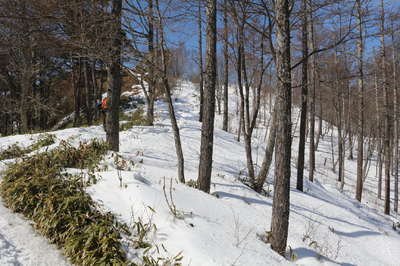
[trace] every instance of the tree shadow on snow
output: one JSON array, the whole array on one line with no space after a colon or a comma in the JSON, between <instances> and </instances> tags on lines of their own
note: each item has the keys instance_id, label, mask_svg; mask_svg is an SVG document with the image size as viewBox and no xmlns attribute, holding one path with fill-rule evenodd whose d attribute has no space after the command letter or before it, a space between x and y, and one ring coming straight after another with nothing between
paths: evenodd
<instances>
[{"instance_id":1,"label":"tree shadow on snow","mask_svg":"<svg viewBox=\"0 0 400 266\"><path fill-rule=\"evenodd\" d=\"M294 254L296 254L297 258L297 261L306 258L315 258L316 261L320 261L321 262L326 261L337 265L344 266L356 266L356 264L347 263L343 262L339 262L335 261L316 252L314 250L302 247L301 247L293 250Z\"/></svg>"},{"instance_id":2,"label":"tree shadow on snow","mask_svg":"<svg viewBox=\"0 0 400 266\"><path fill-rule=\"evenodd\" d=\"M351 232L344 232L336 230L335 229L335 234L346 237L354 238L358 237L367 236L381 235L381 233L377 232L364 230Z\"/></svg>"},{"instance_id":3,"label":"tree shadow on snow","mask_svg":"<svg viewBox=\"0 0 400 266\"><path fill-rule=\"evenodd\" d=\"M241 200L247 204L249 205L253 204L257 204L269 206L273 206L268 202L263 200L257 199L252 198L238 195L226 192L220 191L216 191L212 193L215 195L217 195L218 198L231 198Z\"/></svg>"},{"instance_id":4,"label":"tree shadow on snow","mask_svg":"<svg viewBox=\"0 0 400 266\"><path fill-rule=\"evenodd\" d=\"M19 255L20 257L21 251L9 241L1 234L0 235L0 245L1 249L2 249L0 253L0 257L3 256L7 259L6 261L12 265L15 266L22 266L22 265L18 260Z\"/></svg>"},{"instance_id":5,"label":"tree shadow on snow","mask_svg":"<svg viewBox=\"0 0 400 266\"><path fill-rule=\"evenodd\" d=\"M335 221L341 223L368 230L370 230L370 228L366 227L366 226L350 222L346 220L337 217L331 216L326 215L318 211L306 208L298 205L292 204L291 205L291 211L297 214L315 222L321 223L322 222L311 218L310 217L309 215L305 215L304 212L307 212L314 215L317 217L324 218L328 220Z\"/></svg>"}]
</instances>

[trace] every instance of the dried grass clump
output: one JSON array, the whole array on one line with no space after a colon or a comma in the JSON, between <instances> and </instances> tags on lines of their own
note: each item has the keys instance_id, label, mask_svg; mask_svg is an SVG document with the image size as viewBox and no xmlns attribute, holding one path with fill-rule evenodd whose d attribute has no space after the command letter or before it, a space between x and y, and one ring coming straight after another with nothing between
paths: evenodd
<instances>
[{"instance_id":1,"label":"dried grass clump","mask_svg":"<svg viewBox=\"0 0 400 266\"><path fill-rule=\"evenodd\" d=\"M55 139L56 139L55 135L51 134L41 134L43 135L39 135L38 139L31 145L27 147L24 147L20 146L16 143L13 144L9 146L4 150L0 152L0 161L10 159L17 158L21 157L26 154L41 148L55 143Z\"/></svg>"},{"instance_id":2,"label":"dried grass clump","mask_svg":"<svg viewBox=\"0 0 400 266\"><path fill-rule=\"evenodd\" d=\"M0 161L19 157L23 156L25 153L25 152L24 148L23 148L16 143L9 146L5 149L0 152Z\"/></svg>"},{"instance_id":3,"label":"dried grass clump","mask_svg":"<svg viewBox=\"0 0 400 266\"><path fill-rule=\"evenodd\" d=\"M46 133L39 135L39 136L35 143L34 143L30 146L29 147L30 152L39 149L43 147L49 146L55 143L56 137L55 135Z\"/></svg>"},{"instance_id":4,"label":"dried grass clump","mask_svg":"<svg viewBox=\"0 0 400 266\"><path fill-rule=\"evenodd\" d=\"M28 158L24 158L12 165L6 170L0 190L1 195L7 207L22 214L35 222L35 228L52 242L59 246L72 263L80 265L128 265L127 259L120 240L122 234L130 234L127 226L119 223L111 213L101 213L97 205L84 190L84 184L80 177L61 173L64 167L94 167L106 150L106 145L98 141L94 141L88 144L81 144L77 149L67 143L63 143L57 148L51 151L36 154Z\"/></svg>"}]
</instances>

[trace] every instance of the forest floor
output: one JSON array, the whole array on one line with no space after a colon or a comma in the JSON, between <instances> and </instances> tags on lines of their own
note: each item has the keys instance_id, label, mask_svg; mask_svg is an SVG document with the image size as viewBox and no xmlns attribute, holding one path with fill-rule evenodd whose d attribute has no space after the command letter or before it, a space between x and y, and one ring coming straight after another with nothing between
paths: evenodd
<instances>
[{"instance_id":1,"label":"forest floor","mask_svg":"<svg viewBox=\"0 0 400 266\"><path fill-rule=\"evenodd\" d=\"M111 153L100 163L109 169L95 173L100 181L87 188L87 192L106 210L115 213L120 220L132 225L138 221L152 226L145 238L153 246L147 253L155 256L168 257L183 256L182 265L289 265L293 263L300 265L358 265L363 266L400 265L400 234L392 228L393 222L399 221L399 215L393 214L389 216L383 214L383 201L376 198L377 180L375 176L375 160L372 160L361 204L354 200L356 169L356 159L345 161L345 190L340 192L336 174L332 170L331 148L337 149L335 133L332 137L328 134L321 139L316 156L316 167L315 182L311 183L305 178L304 193L297 191L295 187L298 135L295 131L293 142L290 221L288 243L288 259L281 257L272 251L269 246L261 240L270 229L272 197L259 195L240 182L246 171L244 143L236 141L236 135L220 130L222 117L217 114L214 141L214 150L211 195L202 192L177 182L177 164L172 131L168 117L167 105L162 102L156 102L156 122L154 127L137 126L120 133L120 156L125 160L134 162L132 169L118 170ZM67 261L56 248L34 232L29 221L7 209L0 202L0 265L68 265ZM175 92L174 102L179 123L185 161L186 181L197 179L200 145L201 125L198 121L198 99L196 85L183 81ZM101 125L83 128L74 128L51 132L57 136L56 143L48 148L55 147L62 140L68 139L74 144L95 138L106 139ZM261 125L255 132L253 142L255 164L260 166L265 146L265 128ZM20 135L0 138L0 149L17 142L26 146L31 144L36 135ZM233 132L237 129L237 122L235 97L232 89L230 93L230 127ZM126 248L130 259L137 260L140 251L127 244ZM265 188L272 196L274 171L273 165ZM0 161L0 172L7 167L8 161ZM298 113L294 107L293 121L297 121ZM306 148L306 165L308 165L308 142ZM307 166L304 177L308 177ZM122 177L122 186L118 177Z\"/></svg>"}]
</instances>

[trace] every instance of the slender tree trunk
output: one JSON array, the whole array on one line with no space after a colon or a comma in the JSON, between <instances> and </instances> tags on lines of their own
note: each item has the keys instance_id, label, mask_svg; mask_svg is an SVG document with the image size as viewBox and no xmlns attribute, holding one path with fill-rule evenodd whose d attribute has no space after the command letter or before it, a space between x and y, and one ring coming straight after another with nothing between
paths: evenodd
<instances>
[{"instance_id":1,"label":"slender tree trunk","mask_svg":"<svg viewBox=\"0 0 400 266\"><path fill-rule=\"evenodd\" d=\"M224 93L223 91L224 97L223 95L224 100L223 121L223 129L224 131L228 131L228 115L229 111L228 106L228 95L229 75L228 71L229 73L228 42L228 27L227 6L227 0L224 0L224 44L223 48L224 60Z\"/></svg>"},{"instance_id":2,"label":"slender tree trunk","mask_svg":"<svg viewBox=\"0 0 400 266\"><path fill-rule=\"evenodd\" d=\"M96 104L98 99L98 96L97 96L99 92L98 89L96 77L96 62L97 61L93 60L91 66L91 75L93 91L93 96L92 107L94 120L97 121L99 117L99 115L98 108L96 108Z\"/></svg>"},{"instance_id":3,"label":"slender tree trunk","mask_svg":"<svg viewBox=\"0 0 400 266\"><path fill-rule=\"evenodd\" d=\"M378 198L381 199L382 197L382 176L383 158L383 154L382 156L383 151L382 146L383 148L382 139L382 134L381 125L382 127L381 119L381 115L380 113L381 111L379 99L379 90L378 79L378 75L377 71L375 71L374 76L375 96L376 118L376 124L378 125L376 131L376 136L378 148L377 149L377 159L378 169L377 173L378 181Z\"/></svg>"},{"instance_id":4,"label":"slender tree trunk","mask_svg":"<svg viewBox=\"0 0 400 266\"><path fill-rule=\"evenodd\" d=\"M330 129L331 133L330 138L331 142L330 140L331 146L331 153L332 169L333 173L336 173L336 169L335 154L335 148L333 134L333 125L330 125Z\"/></svg>"},{"instance_id":5,"label":"slender tree trunk","mask_svg":"<svg viewBox=\"0 0 400 266\"><path fill-rule=\"evenodd\" d=\"M383 171L383 164L385 156L383 154L382 156L383 150L383 145L382 140L378 140L381 142L379 143L380 147L378 153L382 154L378 157L378 198L381 199L382 199L382 187L383 179L382 181Z\"/></svg>"},{"instance_id":6,"label":"slender tree trunk","mask_svg":"<svg viewBox=\"0 0 400 266\"><path fill-rule=\"evenodd\" d=\"M221 106L222 98L222 88L221 81L218 76L218 71L217 71L216 88L216 93L217 109L218 115L221 115L221 110L222 110Z\"/></svg>"},{"instance_id":7,"label":"slender tree trunk","mask_svg":"<svg viewBox=\"0 0 400 266\"><path fill-rule=\"evenodd\" d=\"M291 131L291 68L290 35L290 13L289 0L275 0L275 12L277 36L276 58L278 90L277 105L278 103L277 136L276 140L277 150L275 161L275 171L274 196L272 210L271 233L271 248L284 257L286 249L289 223L290 191L290 182L291 168L290 164L291 158L291 144L292 140Z\"/></svg>"},{"instance_id":8,"label":"slender tree trunk","mask_svg":"<svg viewBox=\"0 0 400 266\"><path fill-rule=\"evenodd\" d=\"M362 25L363 21L362 14L362 9L361 0L357 0L357 17L359 25L358 28L357 51L358 65L358 108L357 141L357 170L356 193L356 199L361 202L362 197L363 183L363 154L364 146L363 148L364 140L364 79L363 56L364 55L363 36L363 30Z\"/></svg>"},{"instance_id":9,"label":"slender tree trunk","mask_svg":"<svg viewBox=\"0 0 400 266\"><path fill-rule=\"evenodd\" d=\"M385 40L385 19L384 4L383 0L381 0L381 23L380 27L381 33L381 45L382 81L385 103L384 114L385 112L385 137L384 142L385 164L385 200L384 213L388 215L390 214L390 176L391 166L390 168L391 160L391 149L390 145L391 135L390 109L389 90L387 82L386 71L386 63Z\"/></svg>"},{"instance_id":10,"label":"slender tree trunk","mask_svg":"<svg viewBox=\"0 0 400 266\"><path fill-rule=\"evenodd\" d=\"M203 120L203 115L204 95L204 86L203 65L203 54L202 49L203 51L202 44L202 16L201 7L202 0L198 0L198 57L199 63L198 61L199 68L200 80L199 84L200 96L200 104L199 117L199 121L202 122Z\"/></svg>"},{"instance_id":11,"label":"slender tree trunk","mask_svg":"<svg viewBox=\"0 0 400 266\"><path fill-rule=\"evenodd\" d=\"M323 100L322 96L322 92L320 89L319 94L319 105L318 124L318 130L316 136L315 145L315 151L318 150L319 142L320 144L320 140L321 136L322 138L324 137L323 130L323 113L322 100ZM316 73L317 81L315 82L318 82L319 75L318 72L314 72ZM314 169L315 167L315 159L314 160ZM315 113L315 105L314 107L314 115ZM315 158L315 154L314 153L314 158ZM316 99L315 97L314 95L314 99ZM317 63L316 66L317 68ZM315 115L313 116L315 117ZM315 118L313 119L315 120ZM315 93L314 94L315 96Z\"/></svg>"},{"instance_id":12,"label":"slender tree trunk","mask_svg":"<svg viewBox=\"0 0 400 266\"><path fill-rule=\"evenodd\" d=\"M237 22L239 28L238 33L237 40L238 38L237 45L238 49L237 62L237 69L238 89L240 98L240 102L239 123L239 129L238 134L237 141L240 141L240 138L241 132L246 133L245 130L245 112L244 95L243 90L242 69L242 62L243 64L242 56L243 48L242 50L243 40L242 41L243 33L243 28L242 30L243 25L239 25L239 22Z\"/></svg>"},{"instance_id":13,"label":"slender tree trunk","mask_svg":"<svg viewBox=\"0 0 400 266\"><path fill-rule=\"evenodd\" d=\"M240 101L239 108L240 112L239 110L239 119L238 123L239 122L237 138L237 141L240 142L241 136L241 134L243 130L243 117L242 113L244 108L243 107L243 103L244 102Z\"/></svg>"},{"instance_id":14,"label":"slender tree trunk","mask_svg":"<svg viewBox=\"0 0 400 266\"><path fill-rule=\"evenodd\" d=\"M345 159L346 147L345 134L345 130L341 128L340 142L342 147L341 148L341 158L340 163L341 163L339 171L341 172L341 181L340 190L343 191L345 183ZM341 111L340 109L341 114L340 119L342 127L345 127L345 118L344 120L345 114L345 96L343 91L342 90L340 96L341 106Z\"/></svg>"},{"instance_id":15,"label":"slender tree trunk","mask_svg":"<svg viewBox=\"0 0 400 266\"><path fill-rule=\"evenodd\" d=\"M203 119L202 127L199 168L198 185L199 189L208 193L210 192L211 178L212 167L213 145L214 126L215 106L216 69L217 64L216 59L216 44L217 40L216 31L216 0L206 0L207 5L206 10L207 15L206 46L206 76L204 94Z\"/></svg>"},{"instance_id":16,"label":"slender tree trunk","mask_svg":"<svg viewBox=\"0 0 400 266\"><path fill-rule=\"evenodd\" d=\"M274 111L273 114L269 132L267 143L263 160L260 171L257 177L254 187L255 191L259 193L262 191L265 182L267 178L272 161L275 146L276 140L276 133L277 129L276 122L278 113ZM274 107L275 110L278 107Z\"/></svg>"},{"instance_id":17,"label":"slender tree trunk","mask_svg":"<svg viewBox=\"0 0 400 266\"><path fill-rule=\"evenodd\" d=\"M350 89L349 83L347 80L346 84L347 88L347 92L348 100L347 98L348 103L347 122L347 126L346 128L349 139L349 153L348 160L352 160L354 159L353 152L353 145L354 147L353 140L352 121L351 112L352 114L352 107L351 109L352 103L352 95ZM346 58L346 63L347 61L347 56Z\"/></svg>"},{"instance_id":18,"label":"slender tree trunk","mask_svg":"<svg viewBox=\"0 0 400 266\"><path fill-rule=\"evenodd\" d=\"M122 4L122 0L113 0L112 13L114 21L113 30L112 34L113 42L112 47L110 52L112 56L108 68L107 67L108 78L107 82L108 86L108 96L109 108L108 113L106 119L107 129L106 134L106 138L110 149L117 152L119 151L119 108L120 104L121 84L121 71L120 67L121 63L121 34L121 22Z\"/></svg>"},{"instance_id":19,"label":"slender tree trunk","mask_svg":"<svg viewBox=\"0 0 400 266\"><path fill-rule=\"evenodd\" d=\"M301 110L300 129L299 148L298 152L297 171L297 181L296 188L303 192L304 168L305 147L306 137L307 111L308 89L308 58L302 64L302 81L301 104ZM303 0L302 3L303 14L302 15L302 52L303 58L307 58L308 54L308 27L307 0Z\"/></svg>"},{"instance_id":20,"label":"slender tree trunk","mask_svg":"<svg viewBox=\"0 0 400 266\"><path fill-rule=\"evenodd\" d=\"M311 69L312 77L312 90L310 100L310 113L309 117L310 121L309 132L310 137L309 160L309 181L314 182L315 162L315 156L316 146L319 146L315 142L315 109L316 93L317 71L317 65L315 55L313 55L312 58L312 66L311 64L312 70ZM313 15L311 11L310 16L310 31L311 35L310 41L310 45L311 51L315 49L314 26ZM319 117L320 121L323 118ZM317 142L318 144L318 139Z\"/></svg>"},{"instance_id":21,"label":"slender tree trunk","mask_svg":"<svg viewBox=\"0 0 400 266\"><path fill-rule=\"evenodd\" d=\"M240 46L239 44L239 49L241 49L240 57L237 59L241 61L240 67L241 66L240 72L243 73L244 86L245 90L245 95L243 92L242 82L240 82L239 91L240 89L241 100L243 108L242 111L242 124L244 139L247 165L249 180L251 184L254 184L255 178L254 164L253 162L251 141L253 128L251 127L250 114L250 99L249 101L250 93L250 87L247 75L246 55L244 49L244 25L245 21L244 21L240 28L239 33L240 35L239 40Z\"/></svg>"},{"instance_id":22,"label":"slender tree trunk","mask_svg":"<svg viewBox=\"0 0 400 266\"><path fill-rule=\"evenodd\" d=\"M148 47L149 58L148 67L149 65L148 72L149 79L148 84L148 97L147 110L146 115L148 124L151 126L154 124L154 113L155 91L155 80L154 71L155 67L154 46L154 23L153 4L153 0L148 0L148 37L147 35Z\"/></svg>"},{"instance_id":23,"label":"slender tree trunk","mask_svg":"<svg viewBox=\"0 0 400 266\"><path fill-rule=\"evenodd\" d=\"M88 61L89 60L85 59L83 64L84 78L85 87L86 97L86 116L88 125L92 125L93 121L93 108L92 110L94 98L93 95L93 86L90 86L89 76L88 71L89 68Z\"/></svg>"},{"instance_id":24,"label":"slender tree trunk","mask_svg":"<svg viewBox=\"0 0 400 266\"><path fill-rule=\"evenodd\" d=\"M34 60L35 54L33 49L34 41L34 37L29 37L28 50L21 53L24 53L25 60L24 65L21 70L21 90L19 112L20 116L21 128L22 133L27 133L30 128L30 123L31 115L32 111L30 105L30 98L34 96L32 88L32 79L34 75ZM24 12L26 11L25 3L23 6Z\"/></svg>"},{"instance_id":25,"label":"slender tree trunk","mask_svg":"<svg viewBox=\"0 0 400 266\"><path fill-rule=\"evenodd\" d=\"M72 78L72 82L74 89L74 108L75 106L74 115L74 124L73 122L74 127L75 127L79 126L80 122L81 101L81 60L79 57L78 62L78 76L76 77L74 68L76 67L72 59L72 73L71 71Z\"/></svg>"},{"instance_id":26,"label":"slender tree trunk","mask_svg":"<svg viewBox=\"0 0 400 266\"><path fill-rule=\"evenodd\" d=\"M171 95L171 91L170 87L169 82L165 74L164 73L163 82L164 86L166 95L167 97L169 112L170 119L174 134L174 138L176 150L176 152L178 160L178 178L181 183L185 183L184 164L184 157L181 142L179 129L176 118L172 99Z\"/></svg>"},{"instance_id":27,"label":"slender tree trunk","mask_svg":"<svg viewBox=\"0 0 400 266\"><path fill-rule=\"evenodd\" d=\"M343 154L344 150L343 139L344 139L343 134L343 117L342 113L343 109L342 104L343 104L342 100L343 96L342 95L343 93L340 80L340 74L338 70L339 65L337 57L337 50L335 49L334 57L335 73L335 83L336 93L336 102L334 102L335 109L336 113L337 122L338 140L338 162L339 166L338 177L338 181L342 184L344 184L343 169L343 163L344 159ZM332 132L333 134L333 129Z\"/></svg>"},{"instance_id":28,"label":"slender tree trunk","mask_svg":"<svg viewBox=\"0 0 400 266\"><path fill-rule=\"evenodd\" d=\"M397 214L398 210L398 206L399 196L398 197L399 183L398 179L399 173L399 117L399 90L397 84L397 54L395 50L395 44L394 27L392 21L392 37L391 35L392 43L392 67L393 75L394 97L394 127L395 132L394 141L394 185L394 210Z\"/></svg>"},{"instance_id":29,"label":"slender tree trunk","mask_svg":"<svg viewBox=\"0 0 400 266\"><path fill-rule=\"evenodd\" d=\"M169 114L174 135L175 147L177 156L178 164L178 178L181 183L185 183L184 166L184 157L181 142L180 133L176 117L172 99L170 86L167 75L167 64L165 46L165 41L163 23L158 0L155 0L158 15L159 25L160 45L162 66L163 66L162 74L162 78L169 109Z\"/></svg>"},{"instance_id":30,"label":"slender tree trunk","mask_svg":"<svg viewBox=\"0 0 400 266\"><path fill-rule=\"evenodd\" d=\"M20 109L20 116L21 126L20 124L21 133L27 133L29 127L28 124L28 101L30 86L31 86L28 75L29 69L28 71L28 66L25 66L24 70L22 71L21 84L20 106L19 111Z\"/></svg>"}]
</instances>

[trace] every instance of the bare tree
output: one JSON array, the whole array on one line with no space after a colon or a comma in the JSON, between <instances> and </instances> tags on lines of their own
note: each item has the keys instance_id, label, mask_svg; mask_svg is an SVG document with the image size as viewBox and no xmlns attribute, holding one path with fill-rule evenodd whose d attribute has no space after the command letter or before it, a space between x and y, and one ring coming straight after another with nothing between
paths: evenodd
<instances>
[{"instance_id":1,"label":"bare tree","mask_svg":"<svg viewBox=\"0 0 400 266\"><path fill-rule=\"evenodd\" d=\"M200 99L199 121L202 122L203 120L203 115L204 95L204 83L203 62L203 58L202 29L202 0L198 0L198 61L200 80L199 84L200 98Z\"/></svg>"},{"instance_id":2,"label":"bare tree","mask_svg":"<svg viewBox=\"0 0 400 266\"><path fill-rule=\"evenodd\" d=\"M121 22L122 4L122 0L113 0L111 13L113 17L114 23L112 24L113 30L112 43L110 51L111 56L108 62L107 71L108 79L107 81L108 89L109 109L106 122L107 123L106 138L111 150L115 151L119 151L119 106L121 90L121 57L122 43Z\"/></svg>"},{"instance_id":3,"label":"bare tree","mask_svg":"<svg viewBox=\"0 0 400 266\"><path fill-rule=\"evenodd\" d=\"M239 133L243 132L245 147L247 167L249 180L248 181L252 187L255 185L255 171L252 153L251 139L257 122L261 99L261 92L263 81L263 77L265 72L272 60L266 65L264 65L264 41L265 35L261 34L259 63L253 70L251 77L249 74L248 66L249 60L245 50L246 44L246 38L245 34L247 21L249 17L251 5L250 1L243 1L239 4L233 1L231 4L231 9L233 18L237 27L237 69L238 89L240 97L240 114ZM253 88L253 104L251 112L250 110L250 89ZM259 74L258 84L253 84L255 73ZM265 24L260 28L265 28Z\"/></svg>"},{"instance_id":4,"label":"bare tree","mask_svg":"<svg viewBox=\"0 0 400 266\"><path fill-rule=\"evenodd\" d=\"M223 129L224 131L228 131L228 116L229 112L228 107L228 97L229 75L229 69L228 38L228 21L227 0L224 0L224 7L223 5L224 13L224 44L223 48L224 62L224 88L223 97L224 101L223 120Z\"/></svg>"},{"instance_id":5,"label":"bare tree","mask_svg":"<svg viewBox=\"0 0 400 266\"><path fill-rule=\"evenodd\" d=\"M399 127L399 101L398 103L399 97L399 90L397 84L397 54L395 50L395 31L393 23L393 17L392 20L391 34L392 48L392 66L393 76L394 98L394 103L393 101L394 107L394 143L393 143L395 151L394 152L394 210L397 214L398 210L398 200L399 202L398 194L399 186L398 182L399 170L399 136L400 138L399 132L400 128Z\"/></svg>"},{"instance_id":6,"label":"bare tree","mask_svg":"<svg viewBox=\"0 0 400 266\"><path fill-rule=\"evenodd\" d=\"M308 5L307 0L302 0L302 7L303 11L302 16L302 54L305 59L302 63L302 68L301 89L302 87L301 96L301 107L300 130L300 134L298 155L297 168L297 181L296 188L301 191L303 191L304 169L304 159L306 136L307 112L308 88L308 51L308 16L307 9Z\"/></svg>"},{"instance_id":7,"label":"bare tree","mask_svg":"<svg viewBox=\"0 0 400 266\"><path fill-rule=\"evenodd\" d=\"M127 0L125 3L124 29L130 35L128 48L129 54L129 59L136 63L134 70L128 69L128 73L132 75L135 80L137 79L140 84L144 94L147 108L146 111L146 119L149 126L154 125L154 104L156 99L157 79L155 73L158 66L156 58L155 36L154 0L146 0L147 5L143 5L143 1L137 0Z\"/></svg>"},{"instance_id":8,"label":"bare tree","mask_svg":"<svg viewBox=\"0 0 400 266\"><path fill-rule=\"evenodd\" d=\"M356 199L360 202L362 197L363 183L363 161L364 127L364 76L363 57L364 53L363 36L363 14L361 0L356 0L357 8L358 30L357 48L358 70L358 108L357 141L358 148L357 159L357 176L356 195Z\"/></svg>"},{"instance_id":9,"label":"bare tree","mask_svg":"<svg viewBox=\"0 0 400 266\"><path fill-rule=\"evenodd\" d=\"M291 143L292 139L291 132L291 65L290 38L290 15L291 9L289 0L276 0L275 4L276 38L277 42L276 51L276 59L278 90L277 102L278 106L277 130L275 168L274 199L273 198L271 229L271 248L283 256L285 254L288 234L290 201L289 203L291 167L290 165L291 157Z\"/></svg>"},{"instance_id":10,"label":"bare tree","mask_svg":"<svg viewBox=\"0 0 400 266\"><path fill-rule=\"evenodd\" d=\"M168 63L167 62L166 53L163 21L160 9L159 0L154 0L156 1L156 5L158 16L158 29L160 37L160 47L161 53L162 67L161 74L166 96L168 104L169 115L174 135L175 146L178 162L178 178L181 183L185 183L184 166L184 159L181 142L180 133L178 125L176 118L174 107L171 94L171 90L169 82L167 75L167 67Z\"/></svg>"},{"instance_id":11,"label":"bare tree","mask_svg":"<svg viewBox=\"0 0 400 266\"><path fill-rule=\"evenodd\" d=\"M155 71L155 67L154 34L154 21L153 4L153 0L148 0L148 50L150 61L148 65L149 75L148 89L147 104L147 112L146 114L149 125L153 125L154 121L154 113L155 91L155 85L156 85L154 73Z\"/></svg>"},{"instance_id":12,"label":"bare tree","mask_svg":"<svg viewBox=\"0 0 400 266\"><path fill-rule=\"evenodd\" d=\"M207 22L206 31L206 64L204 96L203 117L201 132L202 132L201 137L200 158L199 165L198 188L203 191L209 193L210 189L212 168L213 144L214 127L215 105L216 72L217 71L216 52L216 45L217 41L216 30L216 0L206 0L206 7Z\"/></svg>"},{"instance_id":13,"label":"bare tree","mask_svg":"<svg viewBox=\"0 0 400 266\"><path fill-rule=\"evenodd\" d=\"M316 113L315 115L316 93L316 89L318 77L317 68L317 64L316 55L313 55L311 59L311 74L312 78L311 79L312 83L311 84L310 107L310 111L309 118L310 122L309 129L309 143L310 141L309 150L309 181L314 182L315 162L315 152L318 146L319 134L316 142L315 137L315 121ZM310 46L311 50L316 50L315 43L315 39L314 24L313 13L311 10L310 13L309 29L310 35ZM322 117L320 115L319 120L322 121Z\"/></svg>"},{"instance_id":14,"label":"bare tree","mask_svg":"<svg viewBox=\"0 0 400 266\"><path fill-rule=\"evenodd\" d=\"M385 17L384 2L385 1L381 0L380 17L381 49L380 54L382 66L382 84L384 96L385 106L384 110L385 118L385 134L384 145L385 167L385 200L384 213L388 215L390 214L390 190L391 160L391 149L390 145L391 139L391 132L390 109L389 90L387 82L386 71L386 62L385 39Z\"/></svg>"}]
</instances>

